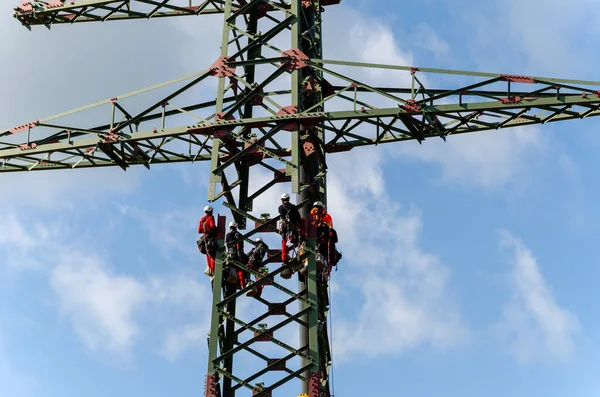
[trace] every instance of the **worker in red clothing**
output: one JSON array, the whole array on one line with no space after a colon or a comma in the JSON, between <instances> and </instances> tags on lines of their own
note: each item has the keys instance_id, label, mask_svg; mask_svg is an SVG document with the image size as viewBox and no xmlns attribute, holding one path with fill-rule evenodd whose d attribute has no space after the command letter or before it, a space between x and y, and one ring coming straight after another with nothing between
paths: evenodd
<instances>
[{"instance_id":1,"label":"worker in red clothing","mask_svg":"<svg viewBox=\"0 0 600 397\"><path fill-rule=\"evenodd\" d=\"M332 218L326 211L324 205L321 201L317 201L313 204L313 208L310 213L315 217L317 226L321 224L327 225L329 228L333 228L333 223Z\"/></svg>"},{"instance_id":2,"label":"worker in red clothing","mask_svg":"<svg viewBox=\"0 0 600 397\"><path fill-rule=\"evenodd\" d=\"M326 211L324 205L321 201L318 201L313 204L313 208L310 213L314 218L316 230L317 249L321 256L326 259L328 275L330 273L334 265L336 265L338 260L338 255L335 245L337 242L337 234L333 227L333 221L331 216Z\"/></svg>"},{"instance_id":3,"label":"worker in red clothing","mask_svg":"<svg viewBox=\"0 0 600 397\"><path fill-rule=\"evenodd\" d=\"M208 265L205 271L206 275L212 278L214 276L217 247L217 228L213 214L213 208L207 205L204 209L205 215L200 220L198 228L198 233L202 235L198 241L198 246L201 252L206 255Z\"/></svg>"},{"instance_id":4,"label":"worker in red clothing","mask_svg":"<svg viewBox=\"0 0 600 397\"><path fill-rule=\"evenodd\" d=\"M282 193L281 200L282 204L279 206L278 210L280 217L278 224L278 230L282 237L282 260L285 264L289 258L289 251L295 247L297 247L302 237L301 222L300 214L296 206L290 203L290 196L286 193Z\"/></svg>"},{"instance_id":5,"label":"worker in red clothing","mask_svg":"<svg viewBox=\"0 0 600 397\"><path fill-rule=\"evenodd\" d=\"M230 231L225 235L225 244L230 272L224 276L231 283L238 283L240 289L243 289L245 285L245 276L243 270L235 265L236 261L247 265L247 259L243 251L243 247L244 243L242 234L237 229L238 226L236 222L230 222L229 227Z\"/></svg>"}]
</instances>

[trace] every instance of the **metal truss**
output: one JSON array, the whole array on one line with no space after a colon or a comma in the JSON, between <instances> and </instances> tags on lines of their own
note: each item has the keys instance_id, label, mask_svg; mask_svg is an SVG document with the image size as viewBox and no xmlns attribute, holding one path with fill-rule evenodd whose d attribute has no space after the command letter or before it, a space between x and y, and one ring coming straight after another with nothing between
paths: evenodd
<instances>
[{"instance_id":1,"label":"metal truss","mask_svg":"<svg viewBox=\"0 0 600 397\"><path fill-rule=\"evenodd\" d=\"M206 396L233 396L237 390L251 390L253 396L272 396L274 390L297 378L307 385L305 392L311 396L329 396L328 376L331 360L326 321L329 305L326 283L321 282L316 295L309 293L307 287L296 292L275 281L286 267L280 266L270 272L261 272L251 269L241 262L235 262L236 266L255 276L257 280L255 284L239 289L224 282L226 278L223 273L225 258L222 238L225 228L225 217L220 217L219 222L220 234L218 259L213 286L214 291L222 290L224 294L214 293L211 334L209 340L209 369L206 381ZM277 301L268 300L262 297L253 297L261 305L263 314L245 321L240 314L236 314L236 304L241 299L249 299L244 296L258 284L276 290ZM293 346L277 336L292 326L298 326L317 332L318 339L299 346ZM259 360L260 366L249 374L244 376L237 374L232 368L234 355L239 357L243 352ZM244 236L244 240L256 232L276 231L270 224L273 220L265 222L255 218L258 227ZM264 345L278 346L285 354L273 358L262 351ZM271 250L262 265L281 262L279 250ZM282 373L269 385L259 381L264 376L273 372ZM269 327L263 322L276 317L283 318ZM312 312L316 312L317 318L313 319L308 315ZM308 259L309 255L296 258L301 261ZM292 362L298 358L302 359L300 363ZM292 310L295 303L300 309ZM222 386L218 381L222 377ZM239 340L245 336L244 341Z\"/></svg>"},{"instance_id":2,"label":"metal truss","mask_svg":"<svg viewBox=\"0 0 600 397\"><path fill-rule=\"evenodd\" d=\"M331 361L327 331L328 284L316 268L314 227L307 212L312 201L326 201L327 155L362 147L409 140L444 139L451 135L600 116L600 82L596 82L323 60L321 29L324 8L340 0L310 0L274 1L256 0L188 1L130 0L67 1L21 3L14 16L26 26L65 23L223 13L224 23L220 56L206 69L198 73L70 111L0 131L0 172L13 172L119 166L125 170L131 166L204 161L210 164L209 201L223 201L240 227L247 242L258 233L275 232L276 218L252 216L253 203L273 187L298 194L297 202L308 233L303 252L294 263L307 263L307 275L299 279L297 292L277 281L288 265L279 265L267 274L250 269L243 262L235 265L255 276L269 291L268 297L254 297L252 303L263 308L263 313L247 320L236 308L250 287L239 290L224 281L225 255L224 249L225 217L218 217L219 235L214 282L205 397L233 397L238 390L250 390L253 396L272 396L273 391L294 380L302 382L302 392L311 397L329 397L329 368ZM369 73L376 70L394 74L401 83L398 87L372 83ZM301 337L296 346L279 336L284 329L298 325ZM243 375L246 353L262 364ZM267 344L283 349L283 354L274 357L263 350ZM281 253L274 249L264 263L281 263ZM449 75L461 82L449 88L441 84ZM263 322L274 317L283 319L266 328ZM218 82L216 100L210 84L216 78Z\"/></svg>"},{"instance_id":3,"label":"metal truss","mask_svg":"<svg viewBox=\"0 0 600 397\"><path fill-rule=\"evenodd\" d=\"M49 117L0 131L0 172L118 166L126 170L129 166L181 162L210 161L213 155L213 136L226 130L239 147L247 144L251 150L236 152L239 158L253 151L255 160L259 157L275 158L288 165L283 159L291 156L290 147L284 147L274 139L275 129L286 130L292 125L320 125L326 131L323 152L332 153L351 150L356 147L410 140L422 141L434 137L446 138L450 135L592 117L600 114L600 82L592 81L515 76L496 74L307 59L304 69L322 73L321 84L325 87L324 98L311 109L299 112L293 105L283 106L274 101L279 97L289 97L291 90L269 90L262 87L248 88L249 83L234 73L250 65L267 64L274 67L273 74L288 74L284 69L295 62L295 57L285 54L277 58L260 58L255 61L232 61L228 63L232 76L221 99L221 109L227 120L216 114L216 100L191 103L185 94L191 91L206 96L206 92L194 91L202 82L219 74L219 60L208 70ZM369 86L358 79L339 74L323 65L342 65L360 70L376 68L387 71L404 71L415 84L414 88ZM419 77L434 78L445 73L467 78L472 81L457 89L427 88ZM266 111L267 115L245 117L242 111L249 103ZM102 124L89 126L77 120L99 119L96 114L113 114ZM216 151L223 161L233 156L231 151L220 144ZM245 133L250 130L261 133L252 147ZM345 81L347 85L332 85L325 79L330 76ZM328 102L342 109L324 112L321 108ZM307 83L302 92L312 91L313 83ZM155 94L172 88L168 95ZM144 109L136 112L141 103ZM129 109L129 102L136 104Z\"/></svg>"},{"instance_id":4,"label":"metal truss","mask_svg":"<svg viewBox=\"0 0 600 397\"><path fill-rule=\"evenodd\" d=\"M22 0L14 10L13 16L25 26L29 28L36 25L43 25L47 27L57 24L67 24L86 22L159 18L165 17L208 14L223 14L225 0L166 0L65 0L44 1L40 0Z\"/></svg>"}]
</instances>

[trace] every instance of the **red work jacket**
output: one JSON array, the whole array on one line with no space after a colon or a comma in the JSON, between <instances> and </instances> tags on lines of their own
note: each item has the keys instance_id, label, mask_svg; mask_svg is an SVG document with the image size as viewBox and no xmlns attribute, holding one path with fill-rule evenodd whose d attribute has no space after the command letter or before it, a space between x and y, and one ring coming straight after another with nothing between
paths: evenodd
<instances>
[{"instance_id":1,"label":"red work jacket","mask_svg":"<svg viewBox=\"0 0 600 397\"><path fill-rule=\"evenodd\" d=\"M202 217L199 223L198 229L198 233L203 233L208 236L216 236L217 232L217 228L213 215L204 215L206 216Z\"/></svg>"},{"instance_id":2,"label":"red work jacket","mask_svg":"<svg viewBox=\"0 0 600 397\"><path fill-rule=\"evenodd\" d=\"M313 208L311 211L311 215L315 216L316 223L318 226L321 222L325 224L331 228L333 228L333 224L332 217L327 213L323 210L321 210L317 208Z\"/></svg>"}]
</instances>

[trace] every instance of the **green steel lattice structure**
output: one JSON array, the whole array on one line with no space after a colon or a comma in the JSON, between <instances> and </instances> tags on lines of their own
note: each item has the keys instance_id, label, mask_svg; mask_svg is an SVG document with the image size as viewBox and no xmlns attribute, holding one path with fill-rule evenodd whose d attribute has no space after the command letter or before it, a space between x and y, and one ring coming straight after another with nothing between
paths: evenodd
<instances>
[{"instance_id":1,"label":"green steel lattice structure","mask_svg":"<svg viewBox=\"0 0 600 397\"><path fill-rule=\"evenodd\" d=\"M14 172L87 168L144 166L180 162L205 162L210 165L209 202L222 201L245 234L246 242L257 233L275 232L275 220L251 216L254 202L271 188L297 193L300 211L306 220L310 202L326 199L326 156L365 146L412 140L422 142L430 138L446 139L451 135L576 119L600 115L600 82L471 72L324 60L321 30L326 10L334 9L340 0L302 0L280 1L250 0L60 0L52 1L22 1L13 14L26 28L76 23L222 14L223 24L220 56L204 71L70 111L0 131L0 172ZM279 265L266 276L239 264L246 270L262 278L261 282L281 294L278 302L255 297L253 303L265 309L263 315L247 320L235 308L249 288L237 291L223 281L225 217L219 216L219 247L214 283L205 396L233 397L239 389L257 396L272 396L282 385L298 379L308 397L328 397L331 359L327 329L328 285L317 276L314 236L309 232L305 257L309 272L294 291L276 280L285 267ZM395 73L406 86L385 88L367 83L367 69ZM278 336L279 332L294 325L300 327L300 342L294 347ZM237 369L245 364L244 352L262 364L244 375ZM461 82L458 87L432 88L429 81L441 81L450 76ZM277 345L285 354L274 358L261 351L265 344ZM207 81L218 79L216 100L205 96ZM267 183L253 181L251 171L258 169L273 176ZM88 123L97 114L112 115L94 126ZM273 251L266 262L277 263L278 251ZM284 318L267 328L262 322L275 318Z\"/></svg>"}]
</instances>

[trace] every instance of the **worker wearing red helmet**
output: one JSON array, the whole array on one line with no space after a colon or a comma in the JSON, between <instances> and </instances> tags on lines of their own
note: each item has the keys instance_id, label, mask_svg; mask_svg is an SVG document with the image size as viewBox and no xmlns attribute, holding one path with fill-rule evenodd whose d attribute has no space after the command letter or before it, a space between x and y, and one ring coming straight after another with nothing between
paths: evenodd
<instances>
[{"instance_id":1,"label":"worker wearing red helmet","mask_svg":"<svg viewBox=\"0 0 600 397\"><path fill-rule=\"evenodd\" d=\"M198 245L201 252L206 255L208 268L205 270L205 274L211 277L214 276L217 247L217 228L213 214L213 208L207 205L204 209L205 215L200 220L198 228L198 233L202 235L198 241Z\"/></svg>"}]
</instances>

